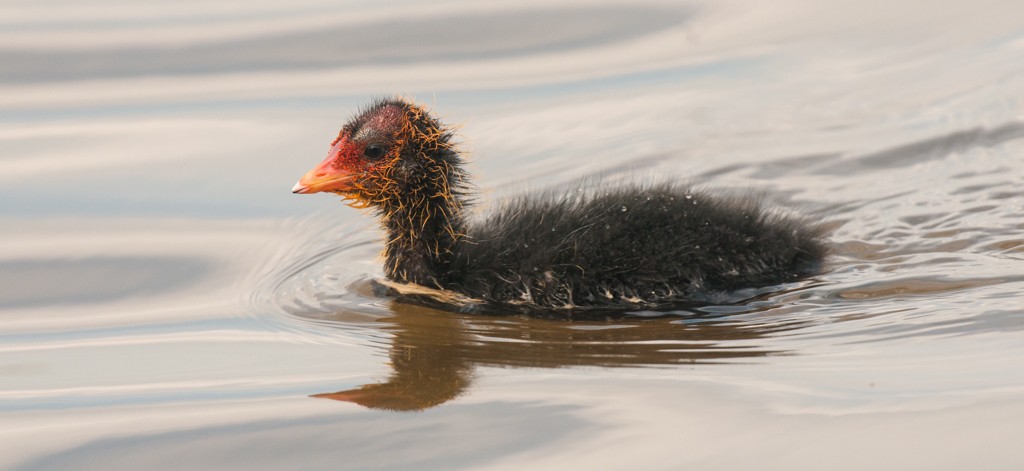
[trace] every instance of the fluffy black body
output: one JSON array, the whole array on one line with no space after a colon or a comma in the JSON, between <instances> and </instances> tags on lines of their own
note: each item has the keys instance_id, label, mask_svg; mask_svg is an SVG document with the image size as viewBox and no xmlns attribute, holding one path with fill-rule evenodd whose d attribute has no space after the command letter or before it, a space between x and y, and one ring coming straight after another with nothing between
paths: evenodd
<instances>
[{"instance_id":1,"label":"fluffy black body","mask_svg":"<svg viewBox=\"0 0 1024 471\"><path fill-rule=\"evenodd\" d=\"M725 292L792 281L816 270L825 252L819 226L765 212L754 199L739 197L716 197L675 184L617 187L591 194L576 192L513 199L494 214L466 228L466 238L456 246L447 272L441 278L443 287L489 303L553 309L617 308L622 309L655 309L683 303L715 301Z\"/></svg>"},{"instance_id":2,"label":"fluffy black body","mask_svg":"<svg viewBox=\"0 0 1024 471\"><path fill-rule=\"evenodd\" d=\"M661 309L685 303L704 303L719 300L724 292L788 282L815 272L825 254L822 226L764 210L754 197L717 197L673 183L641 185L528 195L505 202L494 214L469 222L465 208L471 192L451 131L418 105L402 100L381 100L371 105L342 129L338 139L345 175L354 175L333 191L377 212L387 235L384 269L388 278L400 284L413 284L457 296L427 296L433 299L458 299L461 306L483 311L556 312ZM386 154L365 152L369 148L386 149Z\"/></svg>"}]
</instances>

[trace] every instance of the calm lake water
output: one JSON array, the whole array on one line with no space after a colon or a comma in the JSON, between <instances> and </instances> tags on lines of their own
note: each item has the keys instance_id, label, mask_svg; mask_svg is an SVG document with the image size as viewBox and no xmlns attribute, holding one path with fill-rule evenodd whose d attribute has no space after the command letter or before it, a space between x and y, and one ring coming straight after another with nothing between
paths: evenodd
<instances>
[{"instance_id":1,"label":"calm lake water","mask_svg":"<svg viewBox=\"0 0 1024 471\"><path fill-rule=\"evenodd\" d=\"M564 2L337 3L319 0L223 2L14 1L0 7L0 467L13 470L282 469L422 470L427 469L809 469L1017 470L1024 465L1024 165L1024 5L1017 1ZM660 317L575 322L450 314L398 302L376 292L381 234L372 218L325 195L295 196L289 188L322 158L341 124L372 96L412 96L458 126L481 196L480 212L504 196L600 175L607 179L682 179L710 188L761 192L775 206L828 222L833 250L823 274L734 305L710 306Z\"/></svg>"}]
</instances>

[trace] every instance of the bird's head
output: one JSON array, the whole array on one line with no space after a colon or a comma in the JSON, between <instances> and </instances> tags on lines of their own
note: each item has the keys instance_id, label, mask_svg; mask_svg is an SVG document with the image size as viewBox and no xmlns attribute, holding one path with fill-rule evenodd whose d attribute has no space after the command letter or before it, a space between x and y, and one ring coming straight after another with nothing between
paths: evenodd
<instances>
[{"instance_id":1,"label":"bird's head","mask_svg":"<svg viewBox=\"0 0 1024 471\"><path fill-rule=\"evenodd\" d=\"M450 194L454 185L461 179L458 172L458 156L450 142L452 134L418 105L399 99L389 99L375 102L346 124L332 143L325 159L316 167L305 174L293 188L293 193L331 192L343 196L352 206L385 209L390 203L401 207L407 199L440 193Z\"/></svg>"}]
</instances>

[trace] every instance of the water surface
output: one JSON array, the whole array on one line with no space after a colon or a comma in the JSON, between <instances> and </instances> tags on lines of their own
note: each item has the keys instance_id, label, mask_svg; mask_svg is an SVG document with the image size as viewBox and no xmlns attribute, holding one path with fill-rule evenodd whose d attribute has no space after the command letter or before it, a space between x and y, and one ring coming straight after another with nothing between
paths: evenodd
<instances>
[{"instance_id":1,"label":"water surface","mask_svg":"<svg viewBox=\"0 0 1024 471\"><path fill-rule=\"evenodd\" d=\"M0 468L7 469L703 469L1020 469L1017 441L1024 427L1024 247L1024 12L1016 2L651 2L442 4L303 1L297 3L15 2L0 6L0 331ZM329 198L290 195L292 183L321 158L342 122L373 95L412 96L458 127L486 211L501 197L600 175L610 181L676 177L711 189L757 192L775 207L827 221L833 251L822 274L730 305L704 306L658 316L569 321L450 313L400 302L374 288L380 276L380 232L372 219Z\"/></svg>"}]
</instances>

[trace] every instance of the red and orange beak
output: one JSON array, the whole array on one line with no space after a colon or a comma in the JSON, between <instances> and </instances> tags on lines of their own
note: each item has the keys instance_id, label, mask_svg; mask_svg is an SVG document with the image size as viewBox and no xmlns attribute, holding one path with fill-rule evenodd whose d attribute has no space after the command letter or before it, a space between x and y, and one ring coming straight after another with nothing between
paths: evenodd
<instances>
[{"instance_id":1,"label":"red and orange beak","mask_svg":"<svg viewBox=\"0 0 1024 471\"><path fill-rule=\"evenodd\" d=\"M300 194L306 194L329 191L347 191L353 188L352 184L355 174L341 166L338 158L340 154L344 140L339 140L332 148L323 162L305 174L292 189L293 193Z\"/></svg>"}]
</instances>

